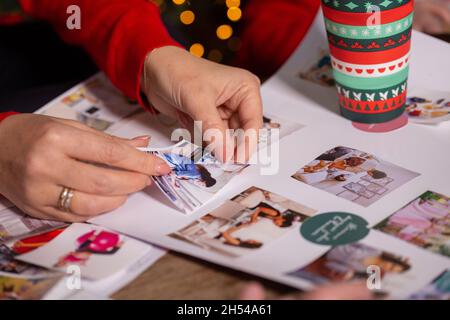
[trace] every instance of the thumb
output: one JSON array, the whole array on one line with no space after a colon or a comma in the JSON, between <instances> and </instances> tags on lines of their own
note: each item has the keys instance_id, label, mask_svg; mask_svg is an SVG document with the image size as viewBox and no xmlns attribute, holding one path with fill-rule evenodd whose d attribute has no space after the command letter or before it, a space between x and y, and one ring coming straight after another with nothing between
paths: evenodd
<instances>
[{"instance_id":1,"label":"thumb","mask_svg":"<svg viewBox=\"0 0 450 320\"><path fill-rule=\"evenodd\" d=\"M225 122L220 116L217 108L213 107L193 115L193 119L195 120L195 130L202 130L203 141L207 144L206 152L211 151L219 161L226 163L233 159L235 147L235 142L232 134Z\"/></svg>"},{"instance_id":2,"label":"thumb","mask_svg":"<svg viewBox=\"0 0 450 320\"><path fill-rule=\"evenodd\" d=\"M143 136L139 136L128 140L124 139L123 141L127 144L131 146L137 148L142 147L144 148L149 146L151 139L151 137L147 135Z\"/></svg>"}]
</instances>

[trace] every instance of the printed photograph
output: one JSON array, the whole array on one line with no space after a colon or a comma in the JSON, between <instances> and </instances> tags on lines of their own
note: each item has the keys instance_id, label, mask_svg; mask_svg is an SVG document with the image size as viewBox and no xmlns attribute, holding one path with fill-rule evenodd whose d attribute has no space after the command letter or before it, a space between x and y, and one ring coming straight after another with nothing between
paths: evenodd
<instances>
[{"instance_id":1,"label":"printed photograph","mask_svg":"<svg viewBox=\"0 0 450 320\"><path fill-rule=\"evenodd\" d=\"M58 236L64 231L66 226L58 228L53 228L52 230L40 233L25 236L22 238L3 243L0 247L0 254L2 253L6 255L15 256L31 252L36 249L41 247L45 245L54 239Z\"/></svg>"},{"instance_id":2,"label":"printed photograph","mask_svg":"<svg viewBox=\"0 0 450 320\"><path fill-rule=\"evenodd\" d=\"M407 98L406 109L409 119L413 122L425 124L437 124L441 122L450 120L450 92L442 92L429 89L424 89L422 88L418 90L412 89L409 93L410 96Z\"/></svg>"},{"instance_id":3,"label":"printed photograph","mask_svg":"<svg viewBox=\"0 0 450 320\"><path fill-rule=\"evenodd\" d=\"M64 271L68 266L73 265L79 266L83 277L93 280L97 280L112 275L118 271L126 269L141 258L148 253L149 247L143 243L97 226L75 223L63 230L60 234L39 247L16 256L16 259L35 265L51 269ZM13 247L14 252L18 250Z\"/></svg>"},{"instance_id":4,"label":"printed photograph","mask_svg":"<svg viewBox=\"0 0 450 320\"><path fill-rule=\"evenodd\" d=\"M361 280L363 281L367 279L367 268L372 265L380 267L382 279L387 275L402 274L408 271L411 267L410 263L408 258L397 256L385 251L373 248L369 246L359 243L336 246L319 258L305 267L288 273L287 275L303 279L317 285L340 282Z\"/></svg>"},{"instance_id":5,"label":"printed photograph","mask_svg":"<svg viewBox=\"0 0 450 320\"><path fill-rule=\"evenodd\" d=\"M280 131L280 138L284 137L304 127L303 125L295 122L284 119L281 118L273 115L267 114L266 113L263 117L263 128L268 130L275 129L279 129Z\"/></svg>"},{"instance_id":6,"label":"printed photograph","mask_svg":"<svg viewBox=\"0 0 450 320\"><path fill-rule=\"evenodd\" d=\"M450 300L450 270L447 270L440 275L429 284L419 291L413 294L409 299L416 300Z\"/></svg>"},{"instance_id":7,"label":"printed photograph","mask_svg":"<svg viewBox=\"0 0 450 320\"><path fill-rule=\"evenodd\" d=\"M234 164L224 164L217 160L210 153L204 153L203 149L187 141L182 141L177 144L169 148L157 149L152 149L151 153L156 155L165 160L172 169L171 173L167 175L158 177L153 177L156 183L163 192L178 208L187 213L191 212L205 203L217 192L224 187L227 182L234 176L246 167L246 165Z\"/></svg>"},{"instance_id":8,"label":"printed photograph","mask_svg":"<svg viewBox=\"0 0 450 320\"><path fill-rule=\"evenodd\" d=\"M299 73L300 78L323 86L330 87L334 87L335 83L334 76L333 78L331 59L328 50L322 49L318 54L317 60L311 65L309 69L306 70Z\"/></svg>"},{"instance_id":9,"label":"printed photograph","mask_svg":"<svg viewBox=\"0 0 450 320\"><path fill-rule=\"evenodd\" d=\"M15 207L11 207L0 211L0 242L6 242L16 238L19 238L31 233L38 233L57 228L65 225L64 223L55 221L47 220L36 219L26 215L22 213L19 209Z\"/></svg>"},{"instance_id":10,"label":"printed photograph","mask_svg":"<svg viewBox=\"0 0 450 320\"><path fill-rule=\"evenodd\" d=\"M268 145L271 141L271 134L272 130L279 130L279 139L289 135L305 127L301 124L294 122L275 116L266 113L263 117L263 129L266 129L266 131L261 130L261 133L259 137L259 143L263 145Z\"/></svg>"},{"instance_id":11,"label":"printed photograph","mask_svg":"<svg viewBox=\"0 0 450 320\"><path fill-rule=\"evenodd\" d=\"M378 224L374 228L425 249L450 258L450 197L431 191L427 191L404 207L399 210Z\"/></svg>"},{"instance_id":12,"label":"printed photograph","mask_svg":"<svg viewBox=\"0 0 450 320\"><path fill-rule=\"evenodd\" d=\"M297 180L322 190L366 207L377 201L386 195L391 192L420 175L420 174L400 167L385 161L369 153L342 146L338 146L320 155L316 159L299 169L292 177Z\"/></svg>"},{"instance_id":13,"label":"printed photograph","mask_svg":"<svg viewBox=\"0 0 450 320\"><path fill-rule=\"evenodd\" d=\"M59 277L52 277L46 278L32 279L13 277L0 276L0 300L39 300L44 297L46 293L50 291L50 289L56 285L61 278Z\"/></svg>"},{"instance_id":14,"label":"printed photograph","mask_svg":"<svg viewBox=\"0 0 450 320\"><path fill-rule=\"evenodd\" d=\"M298 230L299 224L317 211L279 195L256 187L251 187L206 215L174 233L170 234L171 237L191 243L212 252L231 257L238 257L250 253L267 246L274 241L292 230Z\"/></svg>"}]
</instances>

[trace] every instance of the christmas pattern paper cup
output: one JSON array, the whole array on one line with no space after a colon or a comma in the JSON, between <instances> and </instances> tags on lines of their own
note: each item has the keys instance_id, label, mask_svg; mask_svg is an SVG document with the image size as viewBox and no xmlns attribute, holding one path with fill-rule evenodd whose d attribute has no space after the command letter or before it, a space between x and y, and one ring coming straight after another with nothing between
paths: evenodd
<instances>
[{"instance_id":1,"label":"christmas pattern paper cup","mask_svg":"<svg viewBox=\"0 0 450 320\"><path fill-rule=\"evenodd\" d=\"M380 123L389 121L401 116L405 109L411 38L414 9L414 0L322 0L322 4L330 51L333 73L335 78L341 112L344 117L353 121L363 123Z\"/></svg>"}]
</instances>

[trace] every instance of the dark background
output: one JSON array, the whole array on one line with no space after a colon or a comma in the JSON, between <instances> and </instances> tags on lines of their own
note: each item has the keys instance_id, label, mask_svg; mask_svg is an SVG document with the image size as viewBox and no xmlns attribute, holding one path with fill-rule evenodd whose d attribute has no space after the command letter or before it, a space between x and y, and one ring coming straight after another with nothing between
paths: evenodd
<instances>
[{"instance_id":1,"label":"dark background","mask_svg":"<svg viewBox=\"0 0 450 320\"><path fill-rule=\"evenodd\" d=\"M0 27L0 111L32 112L77 83L95 73L97 69L95 65L81 49L64 44L49 25L39 22L27 22L20 25Z\"/></svg>"}]
</instances>

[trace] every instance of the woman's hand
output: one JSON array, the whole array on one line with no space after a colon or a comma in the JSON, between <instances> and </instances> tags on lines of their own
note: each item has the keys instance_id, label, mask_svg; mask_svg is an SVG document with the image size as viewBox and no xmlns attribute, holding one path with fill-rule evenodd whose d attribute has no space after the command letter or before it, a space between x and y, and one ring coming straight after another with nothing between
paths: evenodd
<instances>
[{"instance_id":1,"label":"woman's hand","mask_svg":"<svg viewBox=\"0 0 450 320\"><path fill-rule=\"evenodd\" d=\"M279 299L284 300L366 300L373 299L374 295L369 291L364 283L351 283L347 284L338 284L322 286L312 291L304 293L297 293L284 296ZM249 284L244 287L240 294L239 299L244 300L262 300L266 299L266 294L264 288L258 283L254 282Z\"/></svg>"},{"instance_id":2,"label":"woman's hand","mask_svg":"<svg viewBox=\"0 0 450 320\"><path fill-rule=\"evenodd\" d=\"M414 27L416 30L431 34L450 34L450 0L424 0L422 1L416 1L415 6Z\"/></svg>"},{"instance_id":3,"label":"woman's hand","mask_svg":"<svg viewBox=\"0 0 450 320\"><path fill-rule=\"evenodd\" d=\"M216 155L222 161L230 159L230 152L235 150L235 146L226 133L226 129L234 129L255 130L256 134L262 126L262 105L260 93L260 83L258 78L249 72L241 69L226 66L193 56L188 52L182 49L168 46L153 50L147 57L142 77L141 86L149 101L158 111L179 120L180 124L189 129L193 129L193 121L202 121L203 134L208 129L215 129L222 134L223 139L214 142Z\"/></svg>"},{"instance_id":4,"label":"woman's hand","mask_svg":"<svg viewBox=\"0 0 450 320\"><path fill-rule=\"evenodd\" d=\"M72 222L87 220L96 215L110 211L122 205L126 200L128 195L144 188L151 183L150 176L166 174L171 171L165 162L154 156L139 151L135 148L149 145L149 137L142 137L129 140L112 137L87 127L77 122L38 115L23 114L9 117L0 123L0 193L7 198L23 211L34 217ZM72 188L74 192L69 213L58 209L58 200L63 187Z\"/></svg>"}]
</instances>

